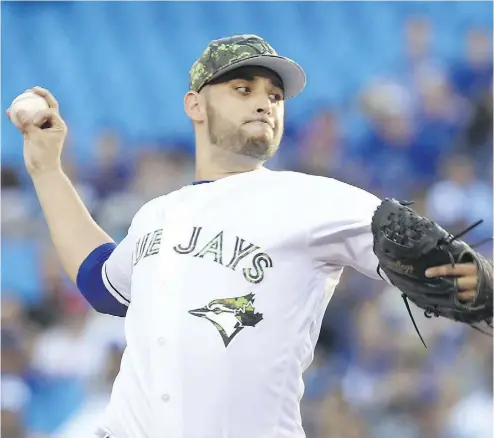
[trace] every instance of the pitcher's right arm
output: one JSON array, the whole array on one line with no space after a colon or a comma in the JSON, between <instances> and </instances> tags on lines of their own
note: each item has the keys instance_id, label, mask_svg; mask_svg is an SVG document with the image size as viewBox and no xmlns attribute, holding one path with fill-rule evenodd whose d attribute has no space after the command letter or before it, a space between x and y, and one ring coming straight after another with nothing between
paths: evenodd
<instances>
[{"instance_id":1,"label":"pitcher's right arm","mask_svg":"<svg viewBox=\"0 0 494 438\"><path fill-rule=\"evenodd\" d=\"M120 284L126 290L118 291L122 296L118 296L104 280L103 264L110 258L128 259L131 266L132 246L123 241L116 252L117 245L96 223L78 195L74 187L62 170L61 155L67 132L67 126L60 116L58 103L49 91L36 87L31 90L45 99L50 108L37 113L33 119L27 118L25 113L18 113L17 117L21 125L17 126L24 138L24 161L32 180L57 253L63 267L70 279L76 283L83 294L93 307L100 312L120 315L125 315L130 296L129 291L130 285L125 285L125 280L115 278L115 282ZM6 112L10 117L10 109ZM130 284L130 271L128 275ZM116 272L115 277L120 274Z\"/></svg>"}]
</instances>

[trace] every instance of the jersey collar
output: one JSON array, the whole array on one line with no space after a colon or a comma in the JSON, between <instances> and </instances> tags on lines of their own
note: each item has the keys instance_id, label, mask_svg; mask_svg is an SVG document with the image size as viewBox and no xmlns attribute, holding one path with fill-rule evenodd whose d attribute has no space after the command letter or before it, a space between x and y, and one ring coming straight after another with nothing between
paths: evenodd
<instances>
[{"instance_id":1,"label":"jersey collar","mask_svg":"<svg viewBox=\"0 0 494 438\"><path fill-rule=\"evenodd\" d=\"M192 182L192 185L197 185L201 184L210 183L217 181L218 180L198 180L200 181L196 181ZM242 172L245 173L249 173L257 171L264 171L269 170L264 167L259 167L261 168L257 169L247 172ZM226 177L225 177L221 179L228 178ZM235 174L238 175L240 174ZM231 176L233 176L232 174Z\"/></svg>"}]
</instances>

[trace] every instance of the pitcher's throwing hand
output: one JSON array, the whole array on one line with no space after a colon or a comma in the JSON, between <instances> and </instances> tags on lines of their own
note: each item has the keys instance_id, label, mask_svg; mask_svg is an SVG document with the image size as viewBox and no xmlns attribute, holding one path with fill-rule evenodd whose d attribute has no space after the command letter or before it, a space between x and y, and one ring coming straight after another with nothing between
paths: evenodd
<instances>
[{"instance_id":1,"label":"pitcher's throwing hand","mask_svg":"<svg viewBox=\"0 0 494 438\"><path fill-rule=\"evenodd\" d=\"M34 118L29 117L26 112L21 111L16 114L19 124L18 128L22 133L24 137L24 157L26 168L31 175L42 172L60 168L60 159L63 147L67 134L67 127L60 115L58 103L52 94L47 90L40 87L35 87L25 91L30 91L44 98L48 105L48 108L37 112ZM12 117L10 108L7 112L7 117Z\"/></svg>"}]
</instances>

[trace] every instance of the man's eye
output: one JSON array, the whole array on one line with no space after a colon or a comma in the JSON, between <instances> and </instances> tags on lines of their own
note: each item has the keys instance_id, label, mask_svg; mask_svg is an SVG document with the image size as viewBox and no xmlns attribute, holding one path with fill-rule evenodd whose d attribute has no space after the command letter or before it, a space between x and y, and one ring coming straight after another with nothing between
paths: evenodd
<instances>
[{"instance_id":1,"label":"man's eye","mask_svg":"<svg viewBox=\"0 0 494 438\"><path fill-rule=\"evenodd\" d=\"M283 96L281 94L277 93L272 93L270 96L271 100L277 102L283 100Z\"/></svg>"},{"instance_id":2,"label":"man's eye","mask_svg":"<svg viewBox=\"0 0 494 438\"><path fill-rule=\"evenodd\" d=\"M251 91L249 87L243 86L238 86L240 87L236 87L236 90L243 94L247 94Z\"/></svg>"}]
</instances>

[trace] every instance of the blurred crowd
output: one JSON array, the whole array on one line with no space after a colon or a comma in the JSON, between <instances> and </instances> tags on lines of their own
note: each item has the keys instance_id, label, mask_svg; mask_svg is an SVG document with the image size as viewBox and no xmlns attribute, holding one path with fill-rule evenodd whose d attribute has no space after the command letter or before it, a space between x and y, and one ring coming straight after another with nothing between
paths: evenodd
<instances>
[{"instance_id":1,"label":"blurred crowd","mask_svg":"<svg viewBox=\"0 0 494 438\"><path fill-rule=\"evenodd\" d=\"M289 124L279 155L267 164L273 170L287 169L337 178L381 196L415 201L415 208L455 233L481 218L485 222L465 237L471 244L492 235L493 209L492 170L492 35L481 29L470 29L463 44L461 63L440 59L433 51L434 30L426 18L414 17L408 21L402 35L406 64L372 80L345 105L336 107L320 103L303 122ZM307 438L486 438L493 435L492 339L468 327L444 320L428 319L413 308L414 315L429 349L425 349L416 335L399 293L382 282L373 281L347 269L327 310L313 364L306 373L306 393L301 404ZM35 260L40 281L35 289L2 290L1 327L2 332L1 433L3 438L87 437L109 394L125 344L122 319L96 314L66 278L55 255L31 184L23 169L1 165L2 241L6 244L35 243L35 259L21 259L29 273ZM80 167L71 157L69 138L64 157L64 168L96 221L117 241L123 237L134 214L149 199L173 191L194 180L192 148L158 139L144 142L130 154L120 130L108 125L101 133L96 146L97 155L90 167ZM356 118L358 129L346 132L342 120L348 117ZM492 242L478 248L485 256L492 258Z\"/></svg>"}]
</instances>

